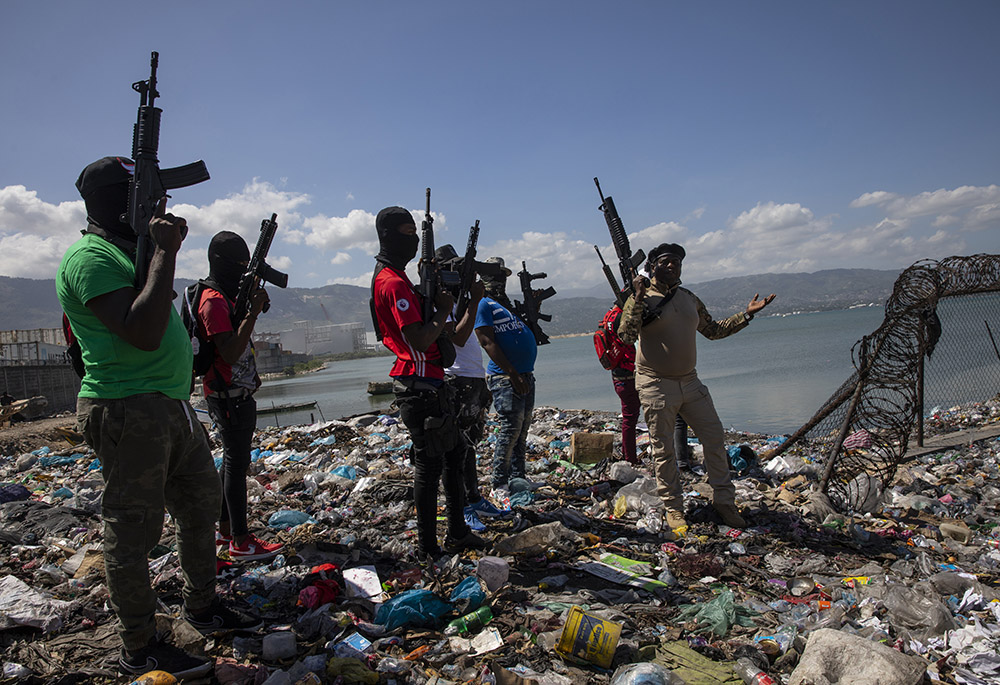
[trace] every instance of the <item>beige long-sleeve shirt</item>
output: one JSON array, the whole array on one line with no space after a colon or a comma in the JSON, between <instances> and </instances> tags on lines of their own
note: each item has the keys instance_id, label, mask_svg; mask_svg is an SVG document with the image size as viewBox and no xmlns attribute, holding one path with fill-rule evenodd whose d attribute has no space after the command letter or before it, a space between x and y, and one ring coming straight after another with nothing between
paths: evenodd
<instances>
[{"instance_id":1,"label":"beige long-sleeve shirt","mask_svg":"<svg viewBox=\"0 0 1000 685\"><path fill-rule=\"evenodd\" d=\"M697 357L695 332L714 340L726 337L746 327L751 318L742 312L718 322L714 320L698 297L685 288L678 288L677 292L661 310L659 316L642 326L646 313L656 308L665 293L652 283L643 302L637 304L632 296L627 299L617 333L626 344L636 344L636 373L657 377L679 378L695 372Z\"/></svg>"}]
</instances>

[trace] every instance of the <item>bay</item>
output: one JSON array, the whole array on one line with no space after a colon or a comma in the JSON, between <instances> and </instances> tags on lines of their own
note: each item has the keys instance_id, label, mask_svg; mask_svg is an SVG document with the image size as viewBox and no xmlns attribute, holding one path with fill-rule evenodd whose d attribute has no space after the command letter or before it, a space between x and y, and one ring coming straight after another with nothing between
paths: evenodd
<instances>
[{"instance_id":1,"label":"bay","mask_svg":"<svg viewBox=\"0 0 1000 685\"><path fill-rule=\"evenodd\" d=\"M880 305L842 310L755 318L751 325L729 338L713 341L698 337L698 374L710 390L721 420L726 428L769 434L790 434L806 422L855 370L850 357L853 344L880 326L885 312ZM316 408L301 411L259 415L258 426L298 424L388 409L392 396L368 396L367 382L387 380L393 358L383 357L335 362L317 372L287 379L267 380L257 393L258 407L316 401ZM549 345L540 347L536 367L536 406L552 406L567 410L584 409L620 412L620 402L613 389L610 373L598 364L590 335L553 339ZM935 397L935 389L947 384L928 383L927 408L944 399L948 403L982 400L986 397ZM949 359L946 335L934 357Z\"/></svg>"}]
</instances>

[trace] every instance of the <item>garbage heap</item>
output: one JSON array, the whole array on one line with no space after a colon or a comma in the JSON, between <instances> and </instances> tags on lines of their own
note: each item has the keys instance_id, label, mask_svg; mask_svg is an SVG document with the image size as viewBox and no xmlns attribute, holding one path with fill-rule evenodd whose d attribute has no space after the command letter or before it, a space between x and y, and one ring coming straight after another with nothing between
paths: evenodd
<instances>
[{"instance_id":1,"label":"garbage heap","mask_svg":"<svg viewBox=\"0 0 1000 685\"><path fill-rule=\"evenodd\" d=\"M151 579L162 602L159 626L180 647L216 657L211 683L480 683L560 685L574 683L1000 683L1000 472L1000 439L992 438L910 460L889 487L852 515L831 510L816 489L818 457L805 445L763 464L756 457L784 437L729 432L729 459L749 528L740 531L721 524L712 509L695 439L691 465L683 471L688 529L665 531L646 453L639 468L616 459L617 415L537 407L529 440L528 483L514 483L502 517L481 520L488 552L417 559L408 434L396 415L377 415L257 432L248 482L251 530L261 538L284 543L284 553L268 563L227 564L222 553L218 590L228 601L261 614L267 627L258 634L203 637L180 618L182 584L171 521L149 559ZM115 673L119 645L103 576L99 462L86 446L6 456L0 464L0 638L5 682L129 682ZM1000 402L992 401L934 412L935 429L996 427ZM486 482L497 424L491 423L479 450L481 479ZM639 451L648 451L648 436L642 433Z\"/></svg>"}]
</instances>

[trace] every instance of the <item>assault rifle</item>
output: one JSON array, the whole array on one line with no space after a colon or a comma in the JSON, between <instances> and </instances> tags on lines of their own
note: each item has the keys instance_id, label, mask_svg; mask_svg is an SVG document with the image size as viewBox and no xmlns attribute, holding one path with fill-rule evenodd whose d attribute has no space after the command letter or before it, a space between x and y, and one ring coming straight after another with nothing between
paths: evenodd
<instances>
[{"instance_id":1,"label":"assault rifle","mask_svg":"<svg viewBox=\"0 0 1000 685\"><path fill-rule=\"evenodd\" d=\"M145 283L152 254L152 248L149 237L149 224L161 199L167 195L166 191L196 184L208 180L210 176L205 163L201 160L169 169L160 169L157 157L161 109L153 105L158 96L156 78L158 53L153 51L150 60L151 74L149 79L133 83L132 88L140 94L140 103L133 131L132 157L135 163L133 176L130 183L127 213L124 217L138 237L135 263L136 271L136 287L141 290Z\"/></svg>"},{"instance_id":2,"label":"assault rifle","mask_svg":"<svg viewBox=\"0 0 1000 685\"><path fill-rule=\"evenodd\" d=\"M615 297L617 304L620 308L624 306L624 301L621 290L618 285L614 275L610 267L605 261L597 245L593 245L601 262L603 271L610 285Z\"/></svg>"},{"instance_id":3,"label":"assault rifle","mask_svg":"<svg viewBox=\"0 0 1000 685\"><path fill-rule=\"evenodd\" d=\"M524 302L515 302L515 308L518 315L531 330L535 337L537 345L548 344L549 338L541 329L538 321L551 321L552 316L540 313L541 302L557 294L555 289L550 286L541 291L533 289L531 284L533 280L546 278L547 274L543 272L532 274L526 269L526 263L522 260L522 270L518 274L522 291L524 298Z\"/></svg>"},{"instance_id":4,"label":"assault rifle","mask_svg":"<svg viewBox=\"0 0 1000 685\"><path fill-rule=\"evenodd\" d=\"M477 244L480 230L478 218L470 229L466 251L460 269L459 293L455 315L456 321L460 321L469 305L471 298L471 288L475 279L476 267L475 260L477 252Z\"/></svg>"},{"instance_id":5,"label":"assault rifle","mask_svg":"<svg viewBox=\"0 0 1000 685\"><path fill-rule=\"evenodd\" d=\"M270 218L262 221L260 234L246 271L241 278L238 292L234 307L234 318L237 324L245 319L249 312L251 298L256 291L262 287L264 282L270 283L281 288L287 287L288 275L279 271L268 265L265 261L276 231L276 214L272 214ZM269 304L265 304L262 311L266 312L269 308Z\"/></svg>"},{"instance_id":6,"label":"assault rifle","mask_svg":"<svg viewBox=\"0 0 1000 685\"><path fill-rule=\"evenodd\" d=\"M439 282L437 266L434 261L435 253L433 227L433 219L430 209L430 202L431 190L427 187L425 216L421 228L421 258L418 265L419 281L417 290L423 299L423 319L425 323L430 321L435 311L434 301L437 293Z\"/></svg>"},{"instance_id":7,"label":"assault rifle","mask_svg":"<svg viewBox=\"0 0 1000 685\"><path fill-rule=\"evenodd\" d=\"M641 250L632 253L624 226L611 197L605 197L602 193L597 176L594 180L602 202L598 209L603 212L619 261L619 267L623 280L623 292L627 295L633 294L633 280L638 273L637 269L645 259L645 253Z\"/></svg>"}]
</instances>

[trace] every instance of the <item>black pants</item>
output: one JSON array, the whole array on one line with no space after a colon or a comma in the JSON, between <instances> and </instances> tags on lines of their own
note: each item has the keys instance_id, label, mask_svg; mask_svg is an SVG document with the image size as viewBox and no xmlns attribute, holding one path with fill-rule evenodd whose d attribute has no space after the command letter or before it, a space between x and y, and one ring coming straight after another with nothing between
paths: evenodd
<instances>
[{"instance_id":1,"label":"black pants","mask_svg":"<svg viewBox=\"0 0 1000 685\"><path fill-rule=\"evenodd\" d=\"M231 533L234 537L248 535L246 478L250 460L251 444L256 425L256 402L252 396L248 396L237 398L207 398L209 413L219 430L224 452L222 474L223 498L219 522L229 522Z\"/></svg>"},{"instance_id":2,"label":"black pants","mask_svg":"<svg viewBox=\"0 0 1000 685\"><path fill-rule=\"evenodd\" d=\"M492 400L485 378L446 376L446 383L453 388L455 407L459 429L465 442L465 452L463 472L465 487L466 501L470 503L478 501L483 498L479 490L476 447L485 435L485 418Z\"/></svg>"},{"instance_id":3,"label":"black pants","mask_svg":"<svg viewBox=\"0 0 1000 685\"><path fill-rule=\"evenodd\" d=\"M469 532L463 513L465 502L463 483L463 462L465 454L465 443L459 432L455 417L451 391L444 385L437 387L414 377L404 377L395 380L394 391L401 418L408 430L412 441L411 460L414 467L414 502L416 511L419 546L422 552L432 552L438 549L436 530L437 497L440 481L444 482L449 537L462 538Z\"/></svg>"}]
</instances>

